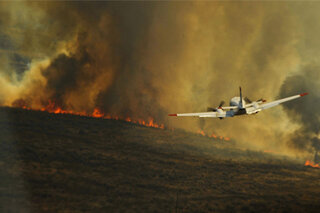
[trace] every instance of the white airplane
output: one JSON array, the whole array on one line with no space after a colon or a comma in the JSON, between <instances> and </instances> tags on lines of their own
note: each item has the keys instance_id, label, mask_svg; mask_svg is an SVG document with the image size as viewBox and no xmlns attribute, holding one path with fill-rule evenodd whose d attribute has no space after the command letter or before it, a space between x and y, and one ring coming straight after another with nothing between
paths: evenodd
<instances>
[{"instance_id":1,"label":"white airplane","mask_svg":"<svg viewBox=\"0 0 320 213\"><path fill-rule=\"evenodd\" d=\"M264 103L267 101L263 99L260 99L256 101L250 101L246 96L243 100L242 96L241 87L240 88L240 97L233 97L230 101L230 106L224 107L223 108L224 101L221 101L220 105L216 108L208 108L208 112L190 113L169 114L169 116L184 116L207 117L218 118L222 119L225 117L231 117L241 115L246 115L255 114L261 111L262 110L270 108L278 105L282 103L296 99L303 96L308 95L308 93L304 93L281 99L268 103Z\"/></svg>"}]
</instances>

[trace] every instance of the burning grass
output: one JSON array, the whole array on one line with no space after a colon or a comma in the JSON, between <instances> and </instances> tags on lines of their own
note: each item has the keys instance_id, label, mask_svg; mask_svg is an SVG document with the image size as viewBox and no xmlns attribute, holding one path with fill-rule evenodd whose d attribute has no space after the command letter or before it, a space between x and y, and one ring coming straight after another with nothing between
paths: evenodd
<instances>
[{"instance_id":1,"label":"burning grass","mask_svg":"<svg viewBox=\"0 0 320 213\"><path fill-rule=\"evenodd\" d=\"M226 141L230 141L230 138L229 137L217 136L217 135L213 133L211 134L206 134L203 130L199 130L196 132L200 135L211 138L218 139Z\"/></svg>"},{"instance_id":2,"label":"burning grass","mask_svg":"<svg viewBox=\"0 0 320 213\"><path fill-rule=\"evenodd\" d=\"M138 124L149 127L164 129L164 124L160 124L156 122L155 122L153 118L148 118L148 120L146 121L142 119L135 119L128 117L124 117L108 114L103 113L102 111L97 108L94 109L92 113L84 112L86 111L79 112L71 110L66 110L59 106L54 102L50 100L49 100L47 105L46 106L41 108L40 111L45 111L50 113L59 114L69 114L83 116L98 118L109 119L117 120L121 120ZM29 110L34 110L26 105L26 101L21 100L13 102L13 106L16 107L21 108Z\"/></svg>"},{"instance_id":3,"label":"burning grass","mask_svg":"<svg viewBox=\"0 0 320 213\"><path fill-rule=\"evenodd\" d=\"M305 162L305 166L307 166L315 168L320 168L319 163L317 164L312 161L308 160Z\"/></svg>"}]
</instances>

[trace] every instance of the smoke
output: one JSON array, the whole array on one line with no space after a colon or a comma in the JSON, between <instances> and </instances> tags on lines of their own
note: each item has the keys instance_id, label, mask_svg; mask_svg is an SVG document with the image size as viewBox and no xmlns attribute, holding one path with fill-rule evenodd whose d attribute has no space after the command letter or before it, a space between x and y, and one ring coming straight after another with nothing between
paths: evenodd
<instances>
[{"instance_id":1,"label":"smoke","mask_svg":"<svg viewBox=\"0 0 320 213\"><path fill-rule=\"evenodd\" d=\"M312 147L317 150L319 149L320 143L319 135L320 131L320 113L318 109L320 102L320 66L315 63L303 66L298 73L288 77L284 82L281 88L280 93L280 97L285 97L291 94L296 94L302 91L307 91L310 93L309 96L302 101L297 101L293 104L285 103L283 106L289 117L293 122L297 123L301 126L290 135L288 142L289 146L299 150L310 150Z\"/></svg>"},{"instance_id":2,"label":"smoke","mask_svg":"<svg viewBox=\"0 0 320 213\"><path fill-rule=\"evenodd\" d=\"M299 3L271 2L189 2L1 2L0 13L0 90L0 104L5 105L27 105L32 108L39 109L51 102L67 110L92 112L94 108L98 108L104 112L119 116L146 119L152 117L158 122L170 127L196 131L200 128L206 131L233 138L245 147L286 149L286 143L279 141L303 122L307 122L310 117L301 117L295 109L302 104L310 103L310 98L285 106L286 113L279 108L275 110L271 109L256 116L221 120L187 118L183 119L168 118L167 113L205 111L208 106L215 107L223 100L238 95L238 86L242 86L244 94L253 100L263 98L272 101L281 89L281 95L300 93L304 86L309 91L308 83L295 87L297 91L286 89L287 85L299 83L289 76L307 59L299 52L313 53L303 49L302 37L316 42L310 32L305 36L305 23L310 23L310 18L303 18L308 8L314 8L314 5L308 5L304 8ZM299 132L302 137L314 135L316 131L312 130L314 134ZM289 110L288 106L297 107ZM295 123L290 122L291 116Z\"/></svg>"}]
</instances>

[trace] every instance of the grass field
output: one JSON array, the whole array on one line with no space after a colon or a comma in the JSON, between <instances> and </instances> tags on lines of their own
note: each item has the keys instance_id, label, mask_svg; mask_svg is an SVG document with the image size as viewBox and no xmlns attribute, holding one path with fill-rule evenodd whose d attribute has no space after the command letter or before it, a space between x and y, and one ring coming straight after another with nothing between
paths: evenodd
<instances>
[{"instance_id":1,"label":"grass field","mask_svg":"<svg viewBox=\"0 0 320 213\"><path fill-rule=\"evenodd\" d=\"M222 141L178 130L174 131L151 128L121 121L85 117L63 114L57 114L2 107L0 111L0 212L320 212L320 170L303 166L301 163L266 153L235 149L233 141Z\"/></svg>"}]
</instances>

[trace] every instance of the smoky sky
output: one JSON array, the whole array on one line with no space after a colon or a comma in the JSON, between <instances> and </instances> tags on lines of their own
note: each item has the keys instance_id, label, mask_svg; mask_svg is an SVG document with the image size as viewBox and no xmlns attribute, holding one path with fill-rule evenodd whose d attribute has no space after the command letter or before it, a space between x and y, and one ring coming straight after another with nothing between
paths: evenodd
<instances>
[{"instance_id":1,"label":"smoky sky","mask_svg":"<svg viewBox=\"0 0 320 213\"><path fill-rule=\"evenodd\" d=\"M312 117L311 102L317 102L319 97L311 93L320 87L316 82L318 70L318 54L316 50L319 45L318 38L318 3L280 2L148 2L32 2L1 2L0 17L0 104L5 105L23 103L35 109L41 108L52 101L62 108L67 110L92 112L94 108L113 115L138 119L152 118L168 127L181 128L191 131L202 130L233 138L245 147L256 148L274 148L288 150L308 151L318 136L317 116ZM182 119L168 118L167 113L204 111L209 107L216 107L222 99L228 103L230 98L238 95L238 86L242 86L244 95L253 100L263 98L271 101L277 98L311 91L309 96L277 108L262 112L256 116L221 120L188 118ZM299 145L291 135L297 130L302 137L307 135L309 139L309 146ZM304 112L303 107L309 110Z\"/></svg>"}]
</instances>

